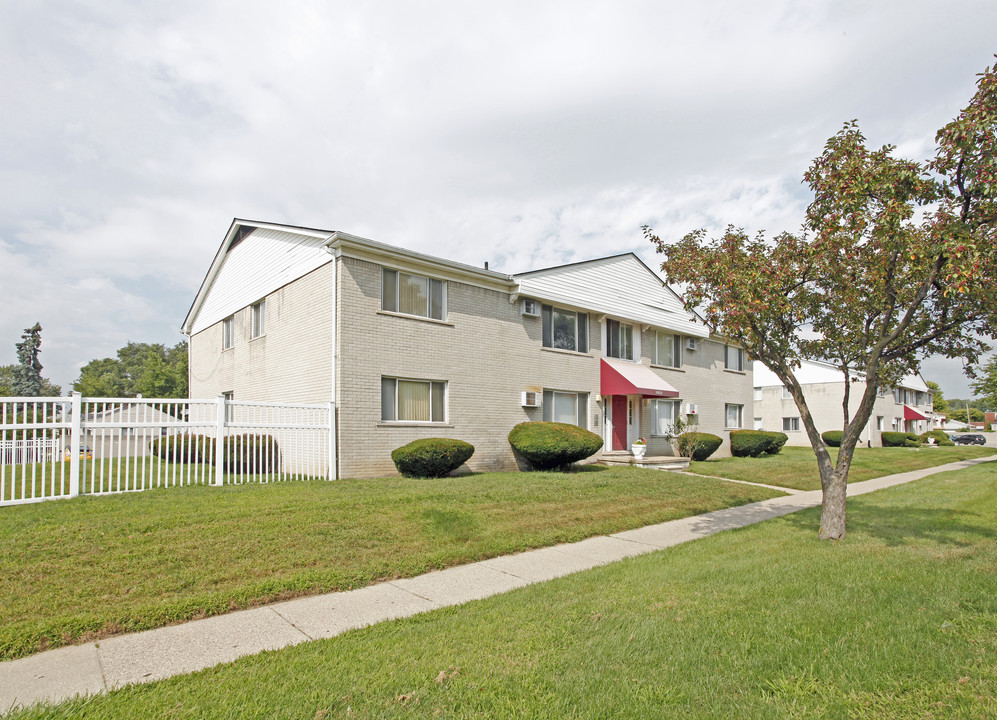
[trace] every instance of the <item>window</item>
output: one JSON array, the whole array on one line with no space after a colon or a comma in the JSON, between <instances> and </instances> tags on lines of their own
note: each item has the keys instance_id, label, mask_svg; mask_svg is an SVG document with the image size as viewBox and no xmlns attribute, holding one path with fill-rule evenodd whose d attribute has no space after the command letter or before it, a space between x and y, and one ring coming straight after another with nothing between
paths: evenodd
<instances>
[{"instance_id":1,"label":"window","mask_svg":"<svg viewBox=\"0 0 997 720\"><path fill-rule=\"evenodd\" d=\"M744 349L728 345L725 348L725 367L730 370L743 371L743 350Z\"/></svg>"},{"instance_id":2,"label":"window","mask_svg":"<svg viewBox=\"0 0 997 720\"><path fill-rule=\"evenodd\" d=\"M384 268L382 274L382 310L440 320L446 319L446 283L440 280Z\"/></svg>"},{"instance_id":3,"label":"window","mask_svg":"<svg viewBox=\"0 0 997 720\"><path fill-rule=\"evenodd\" d=\"M734 404L725 404L725 427L730 428L742 428L743 412L743 406Z\"/></svg>"},{"instance_id":4,"label":"window","mask_svg":"<svg viewBox=\"0 0 997 720\"><path fill-rule=\"evenodd\" d=\"M895 403L902 404L903 400L902 390L899 388L894 388L893 392L894 396Z\"/></svg>"},{"instance_id":5,"label":"window","mask_svg":"<svg viewBox=\"0 0 997 720\"><path fill-rule=\"evenodd\" d=\"M788 386L782 385L782 399L792 399L792 394L791 390Z\"/></svg>"},{"instance_id":6,"label":"window","mask_svg":"<svg viewBox=\"0 0 997 720\"><path fill-rule=\"evenodd\" d=\"M682 340L681 336L655 332L654 364L670 367L681 367L682 347Z\"/></svg>"},{"instance_id":7,"label":"window","mask_svg":"<svg viewBox=\"0 0 997 720\"><path fill-rule=\"evenodd\" d=\"M883 431L884 427L884 416L877 416L876 421L876 427L877 431Z\"/></svg>"},{"instance_id":8,"label":"window","mask_svg":"<svg viewBox=\"0 0 997 720\"><path fill-rule=\"evenodd\" d=\"M783 432L792 432L800 430L800 417L782 417L783 425Z\"/></svg>"},{"instance_id":9,"label":"window","mask_svg":"<svg viewBox=\"0 0 997 720\"><path fill-rule=\"evenodd\" d=\"M543 420L571 424L587 429L588 394L545 390L543 394Z\"/></svg>"},{"instance_id":10,"label":"window","mask_svg":"<svg viewBox=\"0 0 997 720\"><path fill-rule=\"evenodd\" d=\"M634 360L633 335L633 326L628 324L620 323L618 320L607 319L607 355L611 357L629 360Z\"/></svg>"},{"instance_id":11,"label":"window","mask_svg":"<svg viewBox=\"0 0 997 720\"><path fill-rule=\"evenodd\" d=\"M655 399L651 401L652 413L652 435L663 436L668 435L672 431L675 418L679 411L679 401L669 400Z\"/></svg>"},{"instance_id":12,"label":"window","mask_svg":"<svg viewBox=\"0 0 997 720\"><path fill-rule=\"evenodd\" d=\"M446 383L441 381L431 381L390 378L382 378L381 384L382 400L382 421L389 422L398 421L443 423L446 416L445 409Z\"/></svg>"},{"instance_id":13,"label":"window","mask_svg":"<svg viewBox=\"0 0 997 720\"><path fill-rule=\"evenodd\" d=\"M234 391L222 392L224 399L225 406L224 421L228 423L234 422L234 409L232 403L234 399Z\"/></svg>"},{"instance_id":14,"label":"window","mask_svg":"<svg viewBox=\"0 0 997 720\"><path fill-rule=\"evenodd\" d=\"M266 301L262 300L252 306L252 338L257 338L265 335L265 317Z\"/></svg>"},{"instance_id":15,"label":"window","mask_svg":"<svg viewBox=\"0 0 997 720\"><path fill-rule=\"evenodd\" d=\"M763 399L763 391L762 387L753 387L753 400L758 401Z\"/></svg>"},{"instance_id":16,"label":"window","mask_svg":"<svg viewBox=\"0 0 997 720\"><path fill-rule=\"evenodd\" d=\"M542 343L544 347L582 352L588 352L588 314L579 312L564 310L548 305L542 305L541 313L543 338Z\"/></svg>"},{"instance_id":17,"label":"window","mask_svg":"<svg viewBox=\"0 0 997 720\"><path fill-rule=\"evenodd\" d=\"M222 321L223 346L223 350L232 348L234 345L234 316L230 316Z\"/></svg>"}]
</instances>

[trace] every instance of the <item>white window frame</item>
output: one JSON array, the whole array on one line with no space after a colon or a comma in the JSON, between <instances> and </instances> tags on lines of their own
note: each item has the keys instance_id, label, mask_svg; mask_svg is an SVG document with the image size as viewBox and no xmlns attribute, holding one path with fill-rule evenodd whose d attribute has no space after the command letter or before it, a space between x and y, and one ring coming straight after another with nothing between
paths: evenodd
<instances>
[{"instance_id":1,"label":"white window frame","mask_svg":"<svg viewBox=\"0 0 997 720\"><path fill-rule=\"evenodd\" d=\"M739 404L725 404L724 419L726 429L743 429L743 412L744 406ZM736 424L730 424L730 415L731 409L736 409Z\"/></svg>"},{"instance_id":2,"label":"white window frame","mask_svg":"<svg viewBox=\"0 0 997 720\"><path fill-rule=\"evenodd\" d=\"M575 404L575 422L569 423L588 430L588 405L589 397L588 393L543 389L543 421L554 422L554 412L558 397L573 397Z\"/></svg>"},{"instance_id":3,"label":"white window frame","mask_svg":"<svg viewBox=\"0 0 997 720\"><path fill-rule=\"evenodd\" d=\"M763 399L763 387L753 387L753 401L759 401Z\"/></svg>"},{"instance_id":4,"label":"white window frame","mask_svg":"<svg viewBox=\"0 0 997 720\"><path fill-rule=\"evenodd\" d=\"M794 416L792 417L783 417L782 420L783 425L782 430L784 432L800 432L800 416Z\"/></svg>"},{"instance_id":5,"label":"white window frame","mask_svg":"<svg viewBox=\"0 0 997 720\"><path fill-rule=\"evenodd\" d=\"M251 311L252 317L252 339L263 337L266 333L266 300L264 299L252 305Z\"/></svg>"},{"instance_id":6,"label":"white window frame","mask_svg":"<svg viewBox=\"0 0 997 720\"><path fill-rule=\"evenodd\" d=\"M678 417L681 411L681 403L679 400L667 399L650 399L652 422L650 435L656 437L668 436L673 432L676 418ZM660 414L666 407L670 407L671 411L667 416L668 424L664 432L660 432Z\"/></svg>"},{"instance_id":7,"label":"white window frame","mask_svg":"<svg viewBox=\"0 0 997 720\"><path fill-rule=\"evenodd\" d=\"M230 349L234 347L234 343L235 327L234 316L230 316L222 321L222 349L225 350Z\"/></svg>"},{"instance_id":8,"label":"white window frame","mask_svg":"<svg viewBox=\"0 0 997 720\"><path fill-rule=\"evenodd\" d=\"M725 369L741 372L744 372L744 353L743 348L731 345L725 345ZM732 359L731 354L733 351L735 362L731 362Z\"/></svg>"},{"instance_id":9,"label":"white window frame","mask_svg":"<svg viewBox=\"0 0 997 720\"><path fill-rule=\"evenodd\" d=\"M606 355L613 358L630 361L634 361L636 348L635 335L635 325L614 319L606 319ZM613 346L614 338L610 323L615 323L618 329L616 333L615 342L617 347L616 351L620 354L613 355ZM629 343L627 348L624 347L624 340L628 330L629 337ZM623 353L625 349L629 349L629 357Z\"/></svg>"},{"instance_id":10,"label":"white window frame","mask_svg":"<svg viewBox=\"0 0 997 720\"><path fill-rule=\"evenodd\" d=\"M884 416L877 416L876 419L877 431L884 431Z\"/></svg>"},{"instance_id":11,"label":"white window frame","mask_svg":"<svg viewBox=\"0 0 997 720\"><path fill-rule=\"evenodd\" d=\"M448 382L441 380L430 380L400 377L381 376L381 423L413 423L430 425L435 424L446 424L447 420L448 392ZM398 418L398 388L399 382L415 384L422 384L427 385L430 416L428 420L420 419ZM434 390L441 386L442 396L442 407L439 414L434 415L434 405L433 400ZM391 386L390 397L390 405L386 407L385 398L386 400L389 385Z\"/></svg>"},{"instance_id":12,"label":"white window frame","mask_svg":"<svg viewBox=\"0 0 997 720\"><path fill-rule=\"evenodd\" d=\"M681 368L682 362L683 338L677 334L655 331L654 336L654 364L664 367ZM672 362L664 362L659 356L659 349L661 341L666 338L665 342L671 342L672 348Z\"/></svg>"},{"instance_id":13,"label":"white window frame","mask_svg":"<svg viewBox=\"0 0 997 720\"><path fill-rule=\"evenodd\" d=\"M791 388L785 385L782 385L782 399L793 399Z\"/></svg>"},{"instance_id":14,"label":"white window frame","mask_svg":"<svg viewBox=\"0 0 997 720\"><path fill-rule=\"evenodd\" d=\"M548 304L542 304L541 309L542 339L542 347L584 353L588 353L589 341L589 313L571 310ZM573 343L569 348L563 341L559 345L554 334L554 319L555 313L564 316L573 316L574 320Z\"/></svg>"},{"instance_id":15,"label":"white window frame","mask_svg":"<svg viewBox=\"0 0 997 720\"><path fill-rule=\"evenodd\" d=\"M448 311L447 304L448 296L447 281L428 276L388 267L382 267L381 306L382 311L442 321L446 320ZM426 281L426 301L425 308L415 312L401 309L401 285L403 277Z\"/></svg>"}]
</instances>

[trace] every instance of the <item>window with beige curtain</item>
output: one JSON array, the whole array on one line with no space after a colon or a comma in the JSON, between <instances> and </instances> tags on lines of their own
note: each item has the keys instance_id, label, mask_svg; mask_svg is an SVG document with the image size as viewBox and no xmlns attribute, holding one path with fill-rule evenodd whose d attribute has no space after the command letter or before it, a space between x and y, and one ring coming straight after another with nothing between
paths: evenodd
<instances>
[{"instance_id":1,"label":"window with beige curtain","mask_svg":"<svg viewBox=\"0 0 997 720\"><path fill-rule=\"evenodd\" d=\"M445 422L445 382L436 381L409 380L393 378L382 378L382 421L437 422Z\"/></svg>"}]
</instances>

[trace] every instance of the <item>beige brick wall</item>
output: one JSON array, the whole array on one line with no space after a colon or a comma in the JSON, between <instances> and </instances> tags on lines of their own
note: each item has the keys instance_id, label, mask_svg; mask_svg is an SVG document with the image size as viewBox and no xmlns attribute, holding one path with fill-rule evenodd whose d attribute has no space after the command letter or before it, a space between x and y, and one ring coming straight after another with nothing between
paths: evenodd
<instances>
[{"instance_id":1,"label":"beige brick wall","mask_svg":"<svg viewBox=\"0 0 997 720\"><path fill-rule=\"evenodd\" d=\"M233 392L235 400L278 401L294 403L326 403L332 400L333 291L334 263L330 262L266 297L265 335L251 340L252 314L250 305L235 313L235 339L233 348L222 351L222 322L217 323L190 337L190 397L195 398L212 398L222 393Z\"/></svg>"},{"instance_id":2,"label":"beige brick wall","mask_svg":"<svg viewBox=\"0 0 997 720\"><path fill-rule=\"evenodd\" d=\"M725 344L712 340L700 340L696 351L683 350L682 368L652 366L653 371L678 391L683 407L688 402L699 406L695 430L715 434L723 439L723 444L712 457L730 456L729 429L725 425L725 404L742 405L743 428L751 428L752 400L752 376L750 362L745 359L745 371L725 370ZM653 426L652 409L642 402L641 423L642 433L648 440L648 455L671 455L671 446L667 438L651 436L650 430ZM651 364L654 339L654 331L644 331L641 338L642 364Z\"/></svg>"}]
</instances>

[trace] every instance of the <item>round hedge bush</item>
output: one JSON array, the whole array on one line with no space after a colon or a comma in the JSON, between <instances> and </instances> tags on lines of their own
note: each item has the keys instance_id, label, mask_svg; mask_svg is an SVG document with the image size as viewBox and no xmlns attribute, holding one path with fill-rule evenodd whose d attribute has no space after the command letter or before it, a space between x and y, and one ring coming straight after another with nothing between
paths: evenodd
<instances>
[{"instance_id":1,"label":"round hedge bush","mask_svg":"<svg viewBox=\"0 0 997 720\"><path fill-rule=\"evenodd\" d=\"M843 435L843 431L832 430L822 433L821 437L824 443L829 447L834 447L836 448L841 446Z\"/></svg>"},{"instance_id":2,"label":"round hedge bush","mask_svg":"<svg viewBox=\"0 0 997 720\"><path fill-rule=\"evenodd\" d=\"M907 435L901 432L881 432L882 447L905 447L908 440Z\"/></svg>"},{"instance_id":3,"label":"round hedge bush","mask_svg":"<svg viewBox=\"0 0 997 720\"><path fill-rule=\"evenodd\" d=\"M704 461L718 449L722 443L722 438L713 434L702 432L686 432L679 436L677 440L679 449L683 456L691 457L693 461Z\"/></svg>"},{"instance_id":4,"label":"round hedge bush","mask_svg":"<svg viewBox=\"0 0 997 720\"><path fill-rule=\"evenodd\" d=\"M732 455L736 457L757 457L763 454L777 454L788 439L784 433L778 432L769 432L757 430L735 430L730 433Z\"/></svg>"},{"instance_id":5,"label":"round hedge bush","mask_svg":"<svg viewBox=\"0 0 997 720\"><path fill-rule=\"evenodd\" d=\"M442 477L457 469L473 455L475 447L464 441L446 438L428 438L413 441L392 451L391 456L396 468L404 477Z\"/></svg>"},{"instance_id":6,"label":"round hedge bush","mask_svg":"<svg viewBox=\"0 0 997 720\"><path fill-rule=\"evenodd\" d=\"M515 451L528 460L535 470L546 470L560 468L566 468L572 463L591 456L603 447L603 439L597 434L571 424L548 422L525 422L517 425L510 431L508 439Z\"/></svg>"},{"instance_id":7,"label":"round hedge bush","mask_svg":"<svg viewBox=\"0 0 997 720\"><path fill-rule=\"evenodd\" d=\"M955 444L943 430L939 429L934 429L921 434L918 438L922 444L928 444L928 439L933 437L937 446L954 446Z\"/></svg>"}]
</instances>

